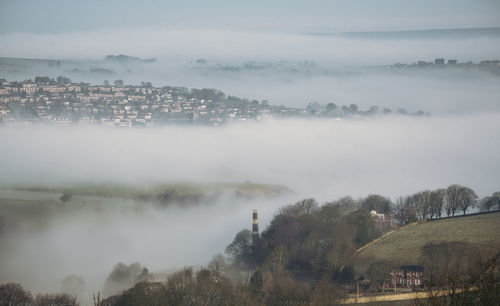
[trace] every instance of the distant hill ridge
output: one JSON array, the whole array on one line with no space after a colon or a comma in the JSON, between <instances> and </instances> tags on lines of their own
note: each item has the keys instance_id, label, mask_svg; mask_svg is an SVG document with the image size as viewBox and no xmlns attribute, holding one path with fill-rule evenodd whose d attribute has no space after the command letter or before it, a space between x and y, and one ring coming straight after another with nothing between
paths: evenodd
<instances>
[{"instance_id":1,"label":"distant hill ridge","mask_svg":"<svg viewBox=\"0 0 500 306\"><path fill-rule=\"evenodd\" d=\"M500 38L500 27L490 27L486 28L461 28L439 29L406 30L400 31L358 31L352 32L330 33L307 33L311 35L324 36L336 36L345 38L364 39L441 39L445 38L452 39L464 39L484 37L496 37Z\"/></svg>"}]
</instances>

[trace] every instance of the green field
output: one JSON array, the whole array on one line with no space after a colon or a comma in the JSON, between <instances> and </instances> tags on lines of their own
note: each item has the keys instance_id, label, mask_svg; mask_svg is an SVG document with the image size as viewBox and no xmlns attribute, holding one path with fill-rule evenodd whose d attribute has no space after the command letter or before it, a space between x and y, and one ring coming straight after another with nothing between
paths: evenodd
<instances>
[{"instance_id":1,"label":"green field","mask_svg":"<svg viewBox=\"0 0 500 306\"><path fill-rule=\"evenodd\" d=\"M167 200L169 201L182 200L187 198L194 199L206 197L216 197L225 193L231 193L237 196L242 197L253 198L262 196L266 197L278 195L289 190L285 187L280 185L249 183L251 182L239 183L203 183L181 182L147 185L135 184L96 184L92 183L74 184L48 185L13 185L0 187L0 189L26 192L27 196L31 193L44 193L61 194L66 193L76 196L88 196L110 198L117 198L148 201L153 200Z\"/></svg>"},{"instance_id":2,"label":"green field","mask_svg":"<svg viewBox=\"0 0 500 306\"><path fill-rule=\"evenodd\" d=\"M2 224L9 221L23 220L29 224L35 224L49 218L55 214L71 214L84 210L127 209L133 211L137 209L156 206L163 207L171 204L184 206L195 205L202 203L214 203L226 195L233 199L251 199L268 198L280 195L289 191L286 187L278 185L247 183L199 183L178 182L154 185L95 184L35 185L0 185L0 233L2 229ZM67 201L60 200L63 194L71 195Z\"/></svg>"},{"instance_id":3,"label":"green field","mask_svg":"<svg viewBox=\"0 0 500 306\"><path fill-rule=\"evenodd\" d=\"M389 261L397 265L408 264L420 264L422 256L422 247L429 243L454 242L463 242L480 251L485 254L500 252L500 235L497 234L500 227L500 213L493 213L452 219L446 219L437 221L416 223L405 226L388 233L380 239L373 242L361 249L351 258L347 264L353 265L358 276L365 273L372 263L383 261Z\"/></svg>"}]
</instances>

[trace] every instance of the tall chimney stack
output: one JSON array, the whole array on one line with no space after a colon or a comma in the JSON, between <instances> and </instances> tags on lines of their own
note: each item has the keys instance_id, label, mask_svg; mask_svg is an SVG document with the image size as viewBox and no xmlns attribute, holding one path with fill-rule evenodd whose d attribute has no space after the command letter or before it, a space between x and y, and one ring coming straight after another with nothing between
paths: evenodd
<instances>
[{"instance_id":1,"label":"tall chimney stack","mask_svg":"<svg viewBox=\"0 0 500 306\"><path fill-rule=\"evenodd\" d=\"M252 229L252 233L253 243L254 245L259 237L258 219L258 214L256 209L254 210L253 211L253 216Z\"/></svg>"}]
</instances>

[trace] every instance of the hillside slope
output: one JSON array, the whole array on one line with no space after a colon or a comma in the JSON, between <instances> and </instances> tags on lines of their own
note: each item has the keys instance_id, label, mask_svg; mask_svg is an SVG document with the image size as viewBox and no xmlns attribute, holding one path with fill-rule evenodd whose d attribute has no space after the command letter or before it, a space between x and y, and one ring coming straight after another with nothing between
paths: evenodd
<instances>
[{"instance_id":1,"label":"hillside slope","mask_svg":"<svg viewBox=\"0 0 500 306\"><path fill-rule=\"evenodd\" d=\"M420 264L422 260L422 247L429 243L454 242L463 242L469 244L473 247L480 249L482 253L495 252L500 252L500 236L497 234L500 227L500 212L495 213L459 218L447 219L429 222L414 223L394 230L386 235L361 249L346 263L354 266L356 275L365 275L371 264L382 261L388 261L397 265L406 264Z\"/></svg>"},{"instance_id":2,"label":"hillside slope","mask_svg":"<svg viewBox=\"0 0 500 306\"><path fill-rule=\"evenodd\" d=\"M99 183L61 184L63 185L41 185L37 186L25 185L0 186L0 190L4 191L11 191L24 192L27 196L53 193L56 194L68 193L75 196L89 196L107 198L116 198L147 201L174 201L192 200L192 202L196 202L203 198L217 197L225 193L230 193L236 196L249 198L264 197L271 197L290 191L285 186L268 184L231 182L227 183L201 182L171 182L173 183L155 184L121 184Z\"/></svg>"}]
</instances>

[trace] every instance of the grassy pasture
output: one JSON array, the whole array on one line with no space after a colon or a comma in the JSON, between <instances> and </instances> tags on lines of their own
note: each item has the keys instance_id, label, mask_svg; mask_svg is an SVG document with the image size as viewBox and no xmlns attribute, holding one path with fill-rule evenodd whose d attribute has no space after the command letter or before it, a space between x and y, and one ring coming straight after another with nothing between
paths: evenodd
<instances>
[{"instance_id":1,"label":"grassy pasture","mask_svg":"<svg viewBox=\"0 0 500 306\"><path fill-rule=\"evenodd\" d=\"M119 198L139 200L151 200L163 195L167 194L171 195L174 200L176 197L217 196L227 192L232 192L239 196L247 197L272 196L287 191L286 187L279 185L251 183L204 183L182 182L175 182L175 183L144 185L138 184L112 184L106 183L100 184L90 183L54 185L4 186L3 189L21 191L28 193L46 193L59 194L68 193L75 196L89 196L111 198Z\"/></svg>"},{"instance_id":2,"label":"grassy pasture","mask_svg":"<svg viewBox=\"0 0 500 306\"><path fill-rule=\"evenodd\" d=\"M436 221L415 223L396 229L382 238L366 246L351 258L348 263L354 265L356 274L364 274L372 263L387 260L399 265L404 264L420 264L422 256L422 247L428 243L455 242L465 242L476 248L485 254L500 252L500 235L497 234L500 227L500 212L453 219L445 219Z\"/></svg>"}]
</instances>

